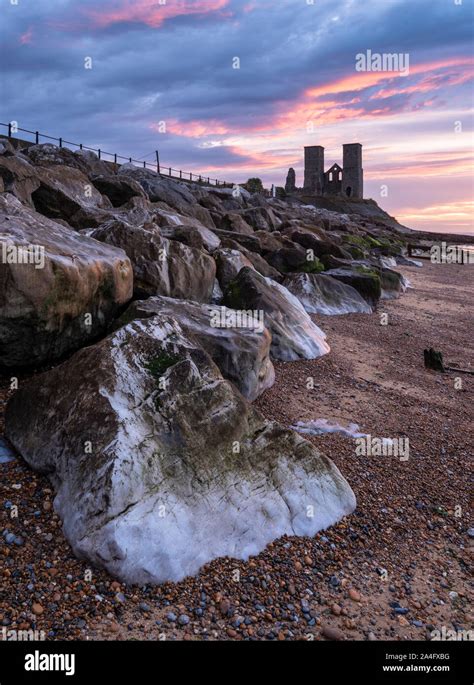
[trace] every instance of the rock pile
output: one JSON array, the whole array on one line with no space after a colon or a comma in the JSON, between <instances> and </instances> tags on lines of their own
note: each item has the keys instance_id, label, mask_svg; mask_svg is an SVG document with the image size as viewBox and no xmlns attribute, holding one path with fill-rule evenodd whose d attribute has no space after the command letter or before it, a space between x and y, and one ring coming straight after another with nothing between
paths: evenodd
<instances>
[{"instance_id":1,"label":"rock pile","mask_svg":"<svg viewBox=\"0 0 474 685\"><path fill-rule=\"evenodd\" d=\"M128 582L142 583L181 579L217 556L249 557L283 534L312 535L348 514L356 507L353 492L333 463L295 432L265 420L249 403L274 383L272 357L279 360L314 359L329 352L325 334L309 315L371 312L380 297L394 297L404 290L403 279L388 266L403 252L399 242L389 240L383 228L368 225L366 218L341 215L236 189L208 187L177 182L128 164L118 168L88 153L75 152L50 145L34 145L15 151L4 139L0 143L0 366L11 375L17 367L35 374L12 396L6 411L5 435L33 469L49 475L56 491L54 505L75 553Z\"/></svg>"}]
</instances>

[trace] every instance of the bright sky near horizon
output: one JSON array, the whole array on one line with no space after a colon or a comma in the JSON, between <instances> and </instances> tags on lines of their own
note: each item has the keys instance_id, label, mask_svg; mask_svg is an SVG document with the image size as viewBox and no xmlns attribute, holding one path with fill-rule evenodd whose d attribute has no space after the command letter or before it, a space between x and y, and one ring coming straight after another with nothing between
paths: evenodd
<instances>
[{"instance_id":1,"label":"bright sky near horizon","mask_svg":"<svg viewBox=\"0 0 474 685\"><path fill-rule=\"evenodd\" d=\"M2 58L0 120L138 158L149 155L158 147L163 164L238 182L258 174L266 184L284 185L288 166L296 169L298 186L303 184L303 145L323 145L326 149L326 169L335 161L342 163L342 143L358 141L364 145L365 197L372 197L403 223L418 229L473 233L473 59L474 0L100 0L43 0L33 3L22 0L4 0L1 10ZM409 71L356 71L357 54L408 55Z\"/></svg>"}]
</instances>

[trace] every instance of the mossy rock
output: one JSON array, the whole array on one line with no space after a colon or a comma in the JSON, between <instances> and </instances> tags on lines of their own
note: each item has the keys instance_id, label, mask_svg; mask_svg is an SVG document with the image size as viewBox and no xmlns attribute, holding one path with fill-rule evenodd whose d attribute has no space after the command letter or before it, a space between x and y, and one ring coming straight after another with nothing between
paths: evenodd
<instances>
[{"instance_id":1,"label":"mossy rock","mask_svg":"<svg viewBox=\"0 0 474 685\"><path fill-rule=\"evenodd\" d=\"M308 260L302 267L298 269L298 272L309 273L320 273L325 270L325 266L317 257L312 260Z\"/></svg>"},{"instance_id":2,"label":"mossy rock","mask_svg":"<svg viewBox=\"0 0 474 685\"><path fill-rule=\"evenodd\" d=\"M355 245L348 245L347 248L348 251L354 259L363 259L367 257L367 250L361 248Z\"/></svg>"},{"instance_id":3,"label":"mossy rock","mask_svg":"<svg viewBox=\"0 0 474 685\"><path fill-rule=\"evenodd\" d=\"M166 371L166 370L180 361L180 358L176 355L163 351L158 355L148 361L145 365L145 367L155 379L160 379Z\"/></svg>"},{"instance_id":4,"label":"mossy rock","mask_svg":"<svg viewBox=\"0 0 474 685\"><path fill-rule=\"evenodd\" d=\"M355 288L368 303L374 307L380 298L382 293L381 279L378 272L358 264L354 269L346 269L340 268L330 270L327 274Z\"/></svg>"},{"instance_id":5,"label":"mossy rock","mask_svg":"<svg viewBox=\"0 0 474 685\"><path fill-rule=\"evenodd\" d=\"M388 269L382 269L380 278L381 278L382 290L400 291L402 287L402 278L401 274L395 271Z\"/></svg>"}]
</instances>

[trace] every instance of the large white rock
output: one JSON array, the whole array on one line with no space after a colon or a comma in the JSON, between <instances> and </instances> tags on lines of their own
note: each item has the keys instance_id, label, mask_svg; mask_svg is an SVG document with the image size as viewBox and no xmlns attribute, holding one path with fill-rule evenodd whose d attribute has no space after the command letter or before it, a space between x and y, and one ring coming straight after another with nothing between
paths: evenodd
<instances>
[{"instance_id":1,"label":"large white rock","mask_svg":"<svg viewBox=\"0 0 474 685\"><path fill-rule=\"evenodd\" d=\"M330 277L319 274L298 273L289 275L284 279L283 284L302 304L306 312L311 314L336 315L351 313L372 313L372 309L355 288Z\"/></svg>"},{"instance_id":2,"label":"large white rock","mask_svg":"<svg viewBox=\"0 0 474 685\"><path fill-rule=\"evenodd\" d=\"M244 559L261 551L269 542L285 534L311 536L354 510L355 495L334 464L293 431L265 421L222 375L206 353L168 316L130 323L97 344L83 349L59 367L31 379L11 399L6 410L6 435L27 462L36 470L49 475L56 488L55 507L63 521L64 531L76 554L129 583L175 581L198 572L202 565L221 555Z\"/></svg>"},{"instance_id":3,"label":"large white rock","mask_svg":"<svg viewBox=\"0 0 474 685\"><path fill-rule=\"evenodd\" d=\"M270 352L271 335L261 322L250 315L242 319L236 311L221 306L210 305L164 297L151 297L146 300L133 302L124 313L118 324L138 318L149 318L157 315L175 318L185 333L193 336L212 358L225 378L232 381L243 395L251 401L273 385L275 378L275 371L269 356Z\"/></svg>"},{"instance_id":4,"label":"large white rock","mask_svg":"<svg viewBox=\"0 0 474 685\"><path fill-rule=\"evenodd\" d=\"M326 341L326 335L311 319L298 299L285 287L269 278L264 277L252 268L242 267L237 276L229 285L225 293L223 304L237 310L249 310L263 314L265 325L270 331L272 335L271 353L274 358L285 361L290 361L300 359L314 359L328 353L330 348Z\"/></svg>"}]
</instances>

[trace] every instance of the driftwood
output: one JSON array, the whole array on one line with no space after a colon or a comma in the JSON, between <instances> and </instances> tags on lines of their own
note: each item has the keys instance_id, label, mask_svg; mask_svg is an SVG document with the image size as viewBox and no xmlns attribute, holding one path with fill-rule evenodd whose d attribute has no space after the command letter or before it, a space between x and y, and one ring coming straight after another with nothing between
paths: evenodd
<instances>
[{"instance_id":1,"label":"driftwood","mask_svg":"<svg viewBox=\"0 0 474 685\"><path fill-rule=\"evenodd\" d=\"M444 367L446 371L452 371L456 372L469 374L474 375L474 370L448 366Z\"/></svg>"}]
</instances>

